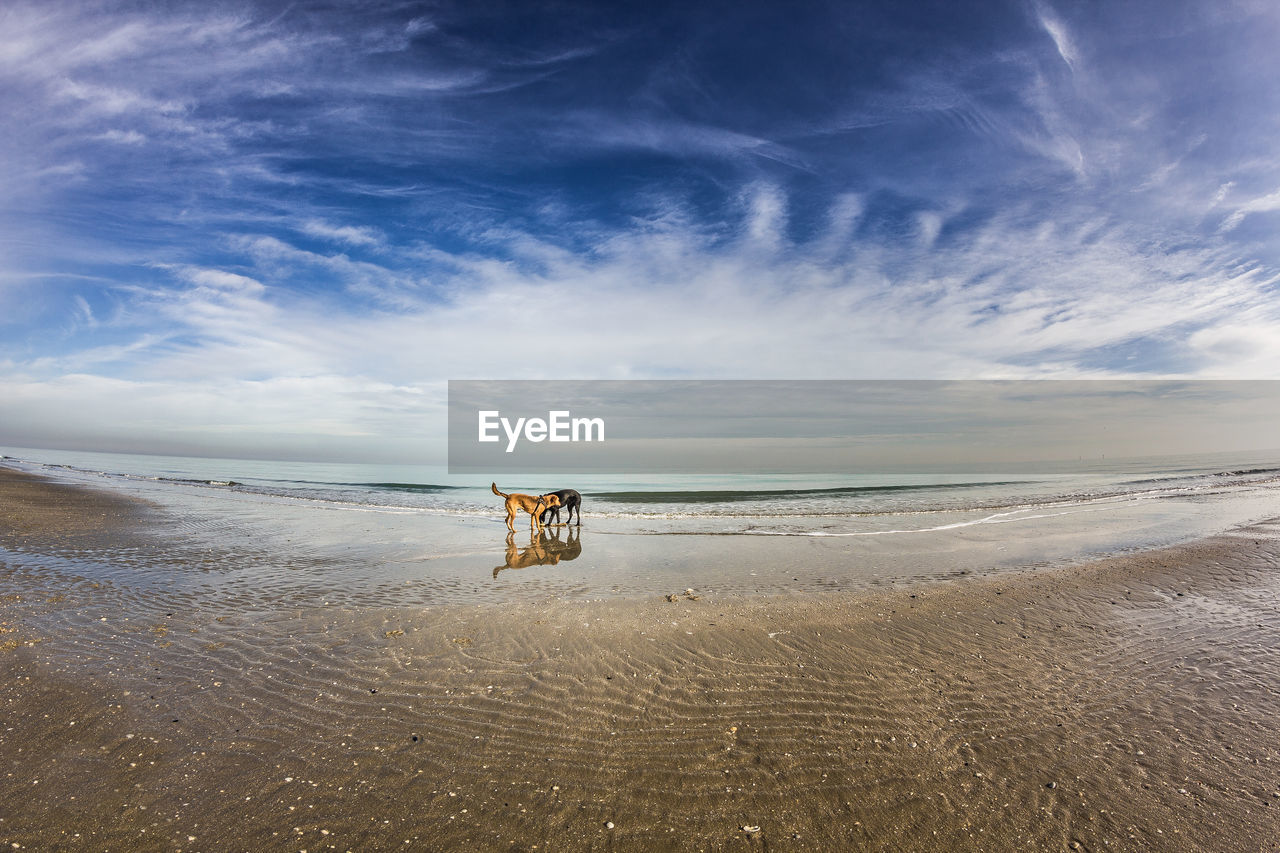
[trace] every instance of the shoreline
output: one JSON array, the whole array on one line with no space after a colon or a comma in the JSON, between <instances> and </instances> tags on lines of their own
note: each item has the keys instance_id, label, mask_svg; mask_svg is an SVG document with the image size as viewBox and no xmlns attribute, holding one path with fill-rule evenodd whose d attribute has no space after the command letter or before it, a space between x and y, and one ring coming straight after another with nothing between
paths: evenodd
<instances>
[{"instance_id":1,"label":"shoreline","mask_svg":"<svg viewBox=\"0 0 1280 853\"><path fill-rule=\"evenodd\" d=\"M38 563L39 548L73 548L110 560L136 540L164 543L140 505L107 493L2 475L6 509L0 527L6 594L0 602L0 662L7 730L0 737L0 795L17 807L0 816L0 842L34 848L88 841L92 846L170 849L393 849L556 849L1163 849L1274 850L1280 833L1280 641L1280 527L1275 521L1189 544L1074 566L887 589L788 595L715 596L388 608L302 602L265 608L95 582L48 571Z\"/></svg>"},{"instance_id":2,"label":"shoreline","mask_svg":"<svg viewBox=\"0 0 1280 853\"><path fill-rule=\"evenodd\" d=\"M199 587L204 602L271 609L312 599L316 605L334 597L352 606L381 607L495 603L513 605L536 601L648 598L692 587L714 595L788 595L910 586L965 577L1057 567L1197 540L1277 515L1279 490L1272 486L1124 501L1068 503L1050 510L993 516L985 511L930 510L911 524L886 514L876 530L834 535L816 518L811 533L800 535L752 535L751 529L728 535L589 517L587 525L508 533L501 513L487 517L461 516L257 494L141 478L119 481L106 474L48 471L54 482L141 500L154 515L148 525L116 525L101 532L119 540L128 528L133 550L126 561L80 566L89 549L61 547L82 519L51 527L42 562L49 568L162 592L187 583Z\"/></svg>"}]
</instances>

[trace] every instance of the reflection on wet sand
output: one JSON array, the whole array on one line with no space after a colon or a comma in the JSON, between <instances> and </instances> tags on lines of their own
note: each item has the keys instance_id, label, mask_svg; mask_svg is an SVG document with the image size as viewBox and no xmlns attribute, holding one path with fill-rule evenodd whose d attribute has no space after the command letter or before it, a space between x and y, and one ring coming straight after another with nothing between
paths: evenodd
<instances>
[{"instance_id":1,"label":"reflection on wet sand","mask_svg":"<svg viewBox=\"0 0 1280 853\"><path fill-rule=\"evenodd\" d=\"M529 546L522 548L516 546L514 533L508 533L506 540L506 565L496 566L492 572L495 579L503 569L522 569L536 565L554 565L563 560L574 560L581 554L580 530L567 527L567 539L561 539L561 530L557 528L544 528L535 532L531 532Z\"/></svg>"}]
</instances>

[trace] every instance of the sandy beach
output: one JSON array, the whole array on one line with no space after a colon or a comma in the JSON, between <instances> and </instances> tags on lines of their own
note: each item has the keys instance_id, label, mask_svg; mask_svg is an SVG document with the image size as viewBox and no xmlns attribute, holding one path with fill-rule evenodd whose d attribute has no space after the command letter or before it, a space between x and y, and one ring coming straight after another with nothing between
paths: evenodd
<instances>
[{"instance_id":1,"label":"sandy beach","mask_svg":"<svg viewBox=\"0 0 1280 853\"><path fill-rule=\"evenodd\" d=\"M0 468L0 702L0 842L11 849L212 850L1274 850L1280 845L1280 521L1193 543L1069 567L868 591L758 596L707 595L697 590L641 599L398 607L353 606L335 594L323 600L229 598L201 588L201 566L257 559L234 549L189 553L159 510L128 498ZM174 588L130 585L119 572L141 553L177 554ZM104 582L92 568L109 561L118 580Z\"/></svg>"}]
</instances>

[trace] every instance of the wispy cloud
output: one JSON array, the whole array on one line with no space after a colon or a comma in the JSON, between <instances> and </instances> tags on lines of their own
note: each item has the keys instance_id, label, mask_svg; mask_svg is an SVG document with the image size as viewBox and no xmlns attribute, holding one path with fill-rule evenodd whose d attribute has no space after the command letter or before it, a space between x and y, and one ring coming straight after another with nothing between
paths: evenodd
<instances>
[{"instance_id":1,"label":"wispy cloud","mask_svg":"<svg viewBox=\"0 0 1280 853\"><path fill-rule=\"evenodd\" d=\"M1219 227L1219 232L1228 232L1236 228L1251 214L1269 212L1280 210L1280 189L1262 196L1250 199L1239 205L1224 219Z\"/></svg>"},{"instance_id":2,"label":"wispy cloud","mask_svg":"<svg viewBox=\"0 0 1280 853\"><path fill-rule=\"evenodd\" d=\"M1041 25L1052 40L1061 59L1069 66L1072 71L1076 71L1080 60L1077 49L1069 32L1064 24L1044 2L1036 2L1035 7Z\"/></svg>"},{"instance_id":3,"label":"wispy cloud","mask_svg":"<svg viewBox=\"0 0 1280 853\"><path fill-rule=\"evenodd\" d=\"M335 242L364 247L376 247L384 244L386 238L376 229L368 226L336 225L313 219L302 223L301 233Z\"/></svg>"}]
</instances>

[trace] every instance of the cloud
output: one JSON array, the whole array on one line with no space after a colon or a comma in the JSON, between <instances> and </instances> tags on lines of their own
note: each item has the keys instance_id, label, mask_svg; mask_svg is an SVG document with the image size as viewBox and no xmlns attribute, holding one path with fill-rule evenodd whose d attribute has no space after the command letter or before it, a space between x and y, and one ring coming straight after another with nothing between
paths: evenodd
<instances>
[{"instance_id":1,"label":"cloud","mask_svg":"<svg viewBox=\"0 0 1280 853\"><path fill-rule=\"evenodd\" d=\"M1280 364L1280 340L1277 336L1277 325L1274 318L1259 317L1253 321L1246 317L1198 330L1191 335L1188 342L1195 351L1204 357L1203 375L1216 378L1239 378L1243 377L1276 378L1275 364Z\"/></svg>"},{"instance_id":2,"label":"cloud","mask_svg":"<svg viewBox=\"0 0 1280 853\"><path fill-rule=\"evenodd\" d=\"M1079 61L1079 54L1071 36L1065 25L1053 12L1046 3L1038 2L1035 5L1040 24L1053 41L1059 55L1072 71L1076 71Z\"/></svg>"},{"instance_id":3,"label":"cloud","mask_svg":"<svg viewBox=\"0 0 1280 853\"><path fill-rule=\"evenodd\" d=\"M134 130L124 131L113 129L99 134L96 138L103 141L126 145L142 145L147 141L147 137L140 133Z\"/></svg>"},{"instance_id":4,"label":"cloud","mask_svg":"<svg viewBox=\"0 0 1280 853\"><path fill-rule=\"evenodd\" d=\"M385 238L377 229L366 226L337 226L318 220L311 219L301 224L302 233L327 240L359 247L376 247L384 244Z\"/></svg>"},{"instance_id":5,"label":"cloud","mask_svg":"<svg viewBox=\"0 0 1280 853\"><path fill-rule=\"evenodd\" d=\"M786 200L776 187L762 185L751 188L746 197L747 215L745 225L745 237L750 243L763 248L775 251L784 237L787 215Z\"/></svg>"},{"instance_id":6,"label":"cloud","mask_svg":"<svg viewBox=\"0 0 1280 853\"><path fill-rule=\"evenodd\" d=\"M265 286L260 282L246 276L217 269L204 269L193 267L181 267L176 270L183 278L200 286L196 292L214 292L255 297L265 292Z\"/></svg>"},{"instance_id":7,"label":"cloud","mask_svg":"<svg viewBox=\"0 0 1280 853\"><path fill-rule=\"evenodd\" d=\"M802 154L776 141L726 128L679 119L671 116L632 115L594 112L571 116L561 128L552 131L552 137L561 145L573 148L648 150L683 157L731 158L737 160L758 158L783 164L795 169L807 170L809 166Z\"/></svg>"},{"instance_id":8,"label":"cloud","mask_svg":"<svg viewBox=\"0 0 1280 853\"><path fill-rule=\"evenodd\" d=\"M75 301L77 312L77 320L81 323L90 327L96 326L97 322L91 307L87 301L83 296L75 295Z\"/></svg>"},{"instance_id":9,"label":"cloud","mask_svg":"<svg viewBox=\"0 0 1280 853\"><path fill-rule=\"evenodd\" d=\"M519 231L496 235L508 262L475 253L419 252L438 272L431 278L377 263L309 252L268 236L245 238L239 243L252 274L182 266L171 271L190 288L139 292L132 313L148 308L197 338L173 365L151 364L148 371L181 375L202 361L231 370L268 362L301 373L331 373L343 364L398 384L419 386L461 374L545 378L559 376L572 360L510 360L509 347L526 336L550 335L565 352L590 353L593 376L649 375L878 377L1096 374L1093 354L1134 339L1178 335L1233 322L1246 311L1261 325L1276 321L1268 290L1275 278L1212 251L1139 249L1123 228L1034 228L1012 216L939 234L964 211L930 211L917 217L931 250L923 254L891 238L858 241L854 257L832 257L832 247L850 239L850 220L863 210L857 201L842 197L828 214L826 229L800 245L784 238L788 197L775 187L755 186L745 193L738 241L688 231L675 219L615 233L589 258ZM324 271L362 303L334 312L333 295L308 296L263 284L307 266ZM770 358L757 357L767 340Z\"/></svg>"},{"instance_id":10,"label":"cloud","mask_svg":"<svg viewBox=\"0 0 1280 853\"><path fill-rule=\"evenodd\" d=\"M1218 229L1221 234L1234 230L1251 214L1269 212L1280 210L1280 189L1266 195L1254 198L1240 205L1222 221ZM1225 194L1229 187L1225 185L1220 192L1220 196Z\"/></svg>"},{"instance_id":11,"label":"cloud","mask_svg":"<svg viewBox=\"0 0 1280 853\"><path fill-rule=\"evenodd\" d=\"M87 112L110 116L116 116L124 114L155 113L163 115L179 114L189 109L188 105L178 101L157 99L130 89L87 84L70 80L63 80L54 97L83 104Z\"/></svg>"},{"instance_id":12,"label":"cloud","mask_svg":"<svg viewBox=\"0 0 1280 853\"><path fill-rule=\"evenodd\" d=\"M922 245L926 248L931 247L937 239L943 225L943 217L935 211L922 211L915 216Z\"/></svg>"}]
</instances>

